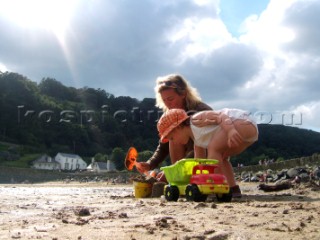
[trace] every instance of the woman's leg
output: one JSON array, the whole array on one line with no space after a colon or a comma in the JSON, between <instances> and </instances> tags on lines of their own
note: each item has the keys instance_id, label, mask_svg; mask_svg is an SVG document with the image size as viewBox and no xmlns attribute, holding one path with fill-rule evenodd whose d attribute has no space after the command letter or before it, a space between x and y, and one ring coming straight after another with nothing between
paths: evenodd
<instances>
[{"instance_id":1,"label":"woman's leg","mask_svg":"<svg viewBox=\"0 0 320 240\"><path fill-rule=\"evenodd\" d=\"M208 147L208 158L215 159L219 160L222 172L226 177L230 186L232 187L236 185L236 183L233 168L231 164L228 160L229 157L234 155L239 154L245 150L249 146L254 142L245 141L248 139L253 139L257 136L258 132L254 125L250 123L239 120L234 122L234 126L239 133L243 139L242 143L236 147L232 148L229 148L228 143L228 136L226 132L221 129L213 135Z\"/></svg>"},{"instance_id":2,"label":"woman's leg","mask_svg":"<svg viewBox=\"0 0 320 240\"><path fill-rule=\"evenodd\" d=\"M228 148L227 139L227 135L221 128L212 138L207 150L208 150L208 159L215 159L219 161L219 163L220 169L216 172L219 172L225 175L227 179L229 185L232 187L236 185L233 169L233 168L229 160Z\"/></svg>"},{"instance_id":3,"label":"woman's leg","mask_svg":"<svg viewBox=\"0 0 320 240\"><path fill-rule=\"evenodd\" d=\"M234 187L236 184L235 176L234 173L233 168L229 160L229 158L224 158L222 161L222 168L225 176L226 176L228 183L230 187Z\"/></svg>"}]
</instances>

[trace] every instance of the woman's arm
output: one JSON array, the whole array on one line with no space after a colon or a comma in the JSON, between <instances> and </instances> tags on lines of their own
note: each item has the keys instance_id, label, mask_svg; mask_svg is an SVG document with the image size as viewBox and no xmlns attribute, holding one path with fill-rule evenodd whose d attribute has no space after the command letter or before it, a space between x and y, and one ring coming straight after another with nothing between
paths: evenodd
<instances>
[{"instance_id":1,"label":"woman's arm","mask_svg":"<svg viewBox=\"0 0 320 240\"><path fill-rule=\"evenodd\" d=\"M136 162L135 166L138 171L143 174L144 173L148 171L152 170L158 167L158 165L160 165L169 154L169 143L161 143L160 140L158 146L156 150L153 154L151 158L146 162Z\"/></svg>"},{"instance_id":2,"label":"woman's arm","mask_svg":"<svg viewBox=\"0 0 320 240\"><path fill-rule=\"evenodd\" d=\"M158 167L165 159L169 154L169 143L161 143L160 140L158 146L156 150L152 156L147 162L149 165L149 169L147 170L152 170Z\"/></svg>"}]
</instances>

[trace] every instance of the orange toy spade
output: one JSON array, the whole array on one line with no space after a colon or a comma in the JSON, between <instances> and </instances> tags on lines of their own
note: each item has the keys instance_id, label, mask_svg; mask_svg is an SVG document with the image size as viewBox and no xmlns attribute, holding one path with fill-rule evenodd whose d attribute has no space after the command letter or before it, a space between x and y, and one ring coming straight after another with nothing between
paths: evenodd
<instances>
[{"instance_id":1,"label":"orange toy spade","mask_svg":"<svg viewBox=\"0 0 320 240\"><path fill-rule=\"evenodd\" d=\"M130 171L132 171L134 166L139 167L141 166L141 163L139 162L137 162L138 154L137 150L133 147L130 147L127 153L125 160L125 167ZM156 177L156 173L155 171L151 171L150 173L147 171L143 172L144 175L152 177Z\"/></svg>"},{"instance_id":2,"label":"orange toy spade","mask_svg":"<svg viewBox=\"0 0 320 240\"><path fill-rule=\"evenodd\" d=\"M125 166L129 171L133 170L133 168L136 164L137 162L136 161L138 156L138 152L137 151L134 147L130 147L127 153L125 160Z\"/></svg>"}]
</instances>

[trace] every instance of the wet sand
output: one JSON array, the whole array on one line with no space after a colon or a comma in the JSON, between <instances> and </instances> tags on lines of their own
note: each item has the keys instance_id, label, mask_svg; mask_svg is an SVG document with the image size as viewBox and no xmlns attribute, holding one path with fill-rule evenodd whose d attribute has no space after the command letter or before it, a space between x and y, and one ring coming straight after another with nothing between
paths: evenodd
<instances>
[{"instance_id":1,"label":"wet sand","mask_svg":"<svg viewBox=\"0 0 320 240\"><path fill-rule=\"evenodd\" d=\"M188 202L182 197L176 202L168 202L163 198L149 198L137 199L133 197L133 184L123 185L108 185L104 183L68 183L57 182L42 184L16 184L0 185L0 239L48 239L52 240L75 239L179 239L187 240L192 239L209 239L213 240L224 239L320 239L320 190L311 186L301 185L292 189L266 193L257 189L257 183L240 184L244 195L241 199L235 199L228 203L218 203L214 196L210 196L206 202L202 203Z\"/></svg>"}]
</instances>

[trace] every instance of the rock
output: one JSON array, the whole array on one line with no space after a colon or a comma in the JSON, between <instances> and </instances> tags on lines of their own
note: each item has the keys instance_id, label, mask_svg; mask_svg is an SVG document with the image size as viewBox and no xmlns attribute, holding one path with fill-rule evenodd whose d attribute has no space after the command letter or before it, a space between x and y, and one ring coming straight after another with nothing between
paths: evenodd
<instances>
[{"instance_id":1,"label":"rock","mask_svg":"<svg viewBox=\"0 0 320 240\"><path fill-rule=\"evenodd\" d=\"M251 177L250 181L253 182L259 182L259 178L255 176L254 176L252 177Z\"/></svg>"},{"instance_id":2,"label":"rock","mask_svg":"<svg viewBox=\"0 0 320 240\"><path fill-rule=\"evenodd\" d=\"M88 208L84 207L79 207L74 210L75 215L82 216L89 216L90 214L90 212Z\"/></svg>"},{"instance_id":3,"label":"rock","mask_svg":"<svg viewBox=\"0 0 320 240\"><path fill-rule=\"evenodd\" d=\"M288 177L289 178L296 178L294 177L298 176L299 172L296 168L293 168L289 169L286 173L286 174Z\"/></svg>"},{"instance_id":4,"label":"rock","mask_svg":"<svg viewBox=\"0 0 320 240\"><path fill-rule=\"evenodd\" d=\"M315 180L319 180L320 178L320 166L318 166L315 170L314 168L313 175L315 179Z\"/></svg>"},{"instance_id":5,"label":"rock","mask_svg":"<svg viewBox=\"0 0 320 240\"><path fill-rule=\"evenodd\" d=\"M277 180L280 179L284 177L286 177L286 172L289 170L284 169L282 170L277 172Z\"/></svg>"},{"instance_id":6,"label":"rock","mask_svg":"<svg viewBox=\"0 0 320 240\"><path fill-rule=\"evenodd\" d=\"M279 191L287 189L289 189L293 186L292 185L290 181L287 181L274 185L260 184L258 187L259 190L262 190L266 192Z\"/></svg>"},{"instance_id":7,"label":"rock","mask_svg":"<svg viewBox=\"0 0 320 240\"><path fill-rule=\"evenodd\" d=\"M166 218L162 218L158 220L155 222L155 225L161 228L168 228L169 226L168 222Z\"/></svg>"},{"instance_id":8,"label":"rock","mask_svg":"<svg viewBox=\"0 0 320 240\"><path fill-rule=\"evenodd\" d=\"M195 209L199 208L203 208L207 207L207 204L205 203L200 203L195 206L194 207Z\"/></svg>"},{"instance_id":9,"label":"rock","mask_svg":"<svg viewBox=\"0 0 320 240\"><path fill-rule=\"evenodd\" d=\"M127 213L121 213L117 216L120 218L128 218L128 217Z\"/></svg>"},{"instance_id":10,"label":"rock","mask_svg":"<svg viewBox=\"0 0 320 240\"><path fill-rule=\"evenodd\" d=\"M12 239L20 239L21 237L21 233L19 232L15 232L17 233L13 233L11 236Z\"/></svg>"},{"instance_id":11,"label":"rock","mask_svg":"<svg viewBox=\"0 0 320 240\"><path fill-rule=\"evenodd\" d=\"M164 196L164 188L166 184L165 182L157 182L153 184L152 188L152 192L151 197L154 198L158 198L162 196L163 194Z\"/></svg>"},{"instance_id":12,"label":"rock","mask_svg":"<svg viewBox=\"0 0 320 240\"><path fill-rule=\"evenodd\" d=\"M299 179L300 177L301 182L308 182L310 179L310 177L308 173L302 172L304 173L300 173L299 175Z\"/></svg>"}]
</instances>

